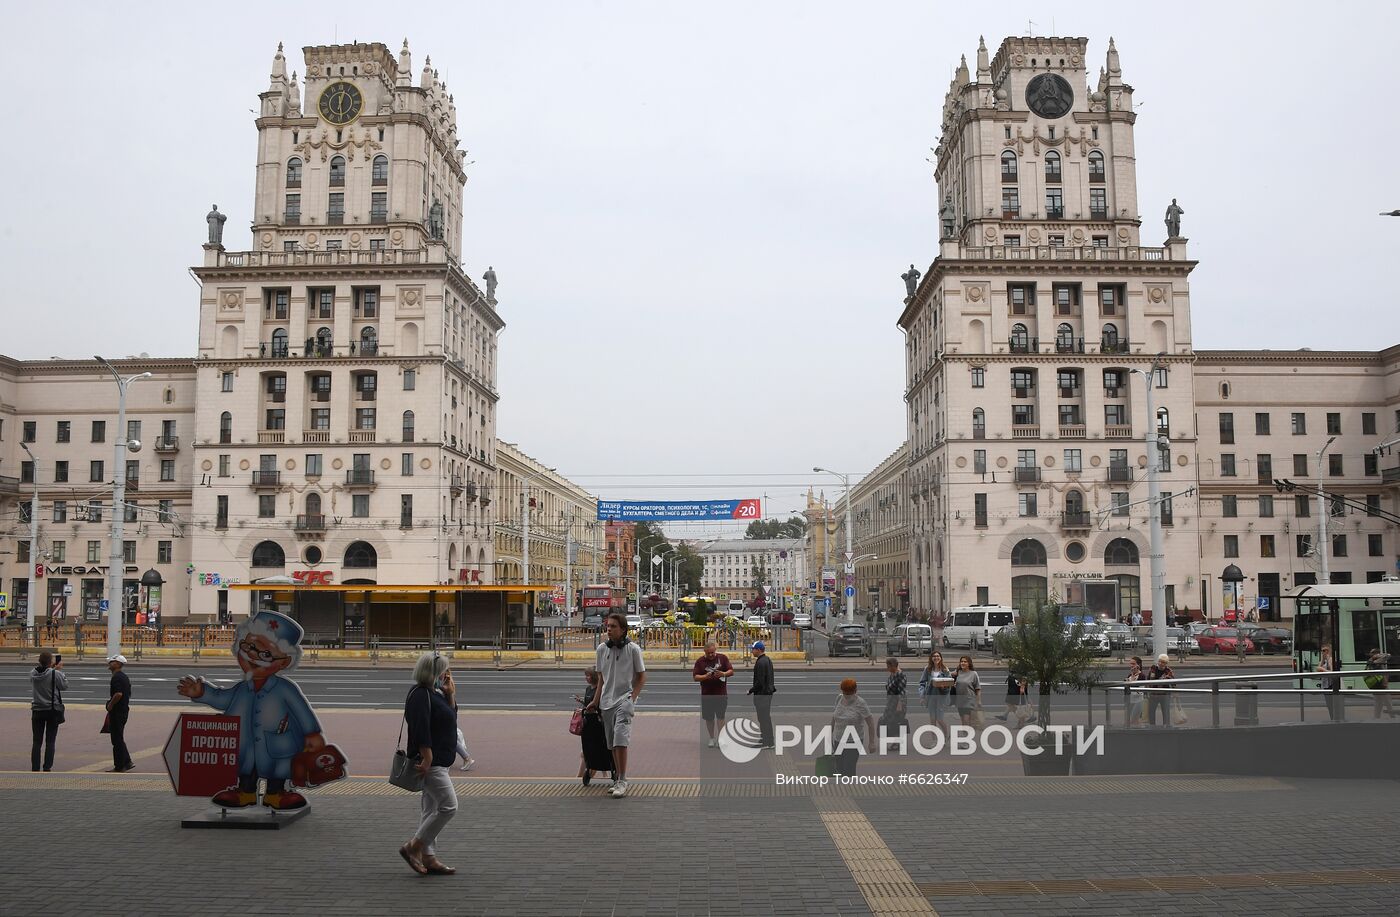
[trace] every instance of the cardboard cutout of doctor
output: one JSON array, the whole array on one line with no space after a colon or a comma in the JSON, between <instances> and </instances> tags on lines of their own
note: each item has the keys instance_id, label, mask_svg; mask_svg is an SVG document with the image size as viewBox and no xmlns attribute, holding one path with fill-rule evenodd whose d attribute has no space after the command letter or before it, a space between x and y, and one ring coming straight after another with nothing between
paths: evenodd
<instances>
[{"instance_id":1,"label":"cardboard cutout of doctor","mask_svg":"<svg viewBox=\"0 0 1400 917\"><path fill-rule=\"evenodd\" d=\"M298 684L278 674L295 668L301 658L302 627L295 620L279 612L263 610L237 625L232 651L244 673L243 681L231 688L218 687L199 677L184 675L177 688L179 694L240 719L238 784L211 797L214 804L228 809L256 805L259 778L267 782L262 804L276 812L305 808L307 798L286 786L312 787L344 777L346 760L338 747L325 743L320 723Z\"/></svg>"}]
</instances>

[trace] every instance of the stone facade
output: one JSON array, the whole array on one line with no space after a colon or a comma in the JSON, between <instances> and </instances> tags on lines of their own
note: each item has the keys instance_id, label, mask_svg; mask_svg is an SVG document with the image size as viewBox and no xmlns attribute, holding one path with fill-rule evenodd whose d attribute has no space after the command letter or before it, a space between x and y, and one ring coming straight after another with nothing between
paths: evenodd
<instances>
[{"instance_id":1,"label":"stone facade","mask_svg":"<svg viewBox=\"0 0 1400 917\"><path fill-rule=\"evenodd\" d=\"M903 609L909 606L908 585L911 505L905 484L908 461L908 444L903 444L852 488L852 504L853 546L856 557L855 581L857 602L862 608ZM842 529L836 537L844 541L844 499L837 520Z\"/></svg>"},{"instance_id":2,"label":"stone facade","mask_svg":"<svg viewBox=\"0 0 1400 917\"><path fill-rule=\"evenodd\" d=\"M495 583L522 583L525 517L521 509L528 504L530 544L530 583L563 587L566 581L565 549L567 540L573 544L572 580L574 591L606 574L603 549L603 525L597 521L597 498L521 451L515 444L500 441L497 445L497 473L494 493L496 562Z\"/></svg>"},{"instance_id":3,"label":"stone facade","mask_svg":"<svg viewBox=\"0 0 1400 917\"><path fill-rule=\"evenodd\" d=\"M805 589L808 576L807 557L803 538L785 539L717 539L696 544L695 549L704 562L700 591L722 603L736 598L748 602L758 596L755 567L764 570L764 583L775 588L770 597L779 600L790 587L795 595Z\"/></svg>"}]
</instances>

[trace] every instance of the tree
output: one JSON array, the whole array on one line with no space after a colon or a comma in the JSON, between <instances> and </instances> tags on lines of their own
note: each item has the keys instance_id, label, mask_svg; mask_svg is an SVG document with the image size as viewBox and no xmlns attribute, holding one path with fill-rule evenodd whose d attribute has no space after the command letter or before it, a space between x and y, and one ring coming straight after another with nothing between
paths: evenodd
<instances>
[{"instance_id":1,"label":"tree","mask_svg":"<svg viewBox=\"0 0 1400 917\"><path fill-rule=\"evenodd\" d=\"M761 555L751 569L756 596L749 604L750 609L762 608L766 603L766 589L769 579L769 575L766 565L766 560Z\"/></svg>"},{"instance_id":2,"label":"tree","mask_svg":"<svg viewBox=\"0 0 1400 917\"><path fill-rule=\"evenodd\" d=\"M680 558L678 566L678 583L684 593L695 593L699 591L704 569L704 558L688 544L682 543L676 547Z\"/></svg>"},{"instance_id":3,"label":"tree","mask_svg":"<svg viewBox=\"0 0 1400 917\"><path fill-rule=\"evenodd\" d=\"M1093 648L1083 640L1084 626L1079 622L1068 628L1064 626L1057 604L1052 601L1021 613L1008 632L999 633L996 637L997 653L1007 660L1008 670L1038 684L1039 699L1037 723L1042 728L1049 724L1051 691L1066 692L1073 689L1087 689L1102 681L1102 672Z\"/></svg>"},{"instance_id":4,"label":"tree","mask_svg":"<svg viewBox=\"0 0 1400 917\"><path fill-rule=\"evenodd\" d=\"M805 536L807 526L807 521L803 516L794 515L784 522L776 519L756 520L749 524L745 531L744 539L752 539L800 538Z\"/></svg>"}]
</instances>

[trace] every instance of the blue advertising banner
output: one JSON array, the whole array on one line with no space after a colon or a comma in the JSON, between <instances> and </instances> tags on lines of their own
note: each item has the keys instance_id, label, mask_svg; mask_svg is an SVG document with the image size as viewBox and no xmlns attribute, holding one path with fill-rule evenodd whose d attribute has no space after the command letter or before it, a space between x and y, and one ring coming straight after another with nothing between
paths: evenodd
<instances>
[{"instance_id":1,"label":"blue advertising banner","mask_svg":"<svg viewBox=\"0 0 1400 917\"><path fill-rule=\"evenodd\" d=\"M694 501L598 501L597 517L600 520L652 521L669 520L708 520L723 519L752 521L761 518L761 501L757 499Z\"/></svg>"}]
</instances>

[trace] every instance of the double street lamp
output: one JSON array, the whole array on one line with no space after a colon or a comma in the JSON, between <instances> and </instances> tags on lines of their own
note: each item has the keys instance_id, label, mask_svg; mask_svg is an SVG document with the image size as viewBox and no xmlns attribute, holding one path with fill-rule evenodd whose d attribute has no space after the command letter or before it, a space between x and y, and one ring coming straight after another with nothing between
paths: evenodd
<instances>
[{"instance_id":1,"label":"double street lamp","mask_svg":"<svg viewBox=\"0 0 1400 917\"><path fill-rule=\"evenodd\" d=\"M845 594L845 616L847 625L854 622L854 591L853 582L854 568L852 540L853 531L852 524L852 511L849 478L848 474L814 466L813 472L832 474L843 481L845 508L845 538L846 542L844 571L847 579Z\"/></svg>"},{"instance_id":2,"label":"double street lamp","mask_svg":"<svg viewBox=\"0 0 1400 917\"><path fill-rule=\"evenodd\" d=\"M1158 429L1154 395L1157 373L1164 365L1165 353L1158 353L1149 370L1135 369L1131 371L1144 376L1147 414L1147 428L1145 439L1148 461L1147 465L1149 518L1151 599L1154 654L1168 653L1165 578L1159 473L1162 439Z\"/></svg>"},{"instance_id":3,"label":"double street lamp","mask_svg":"<svg viewBox=\"0 0 1400 917\"><path fill-rule=\"evenodd\" d=\"M118 412L113 461L114 485L112 510L111 545L106 593L107 613L107 656L120 654L122 624L124 616L121 603L124 560L123 526L125 513L125 450L138 451L141 445L139 440L126 440L126 397L128 387L134 382L152 377L152 373L144 372L123 378L110 362L100 356L93 357L110 371L119 386Z\"/></svg>"}]
</instances>

